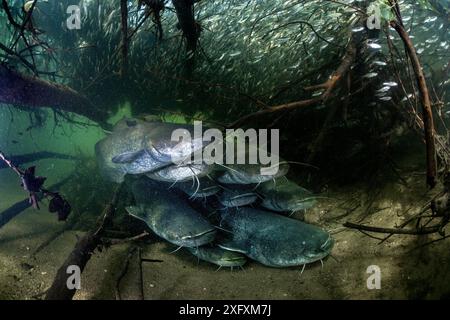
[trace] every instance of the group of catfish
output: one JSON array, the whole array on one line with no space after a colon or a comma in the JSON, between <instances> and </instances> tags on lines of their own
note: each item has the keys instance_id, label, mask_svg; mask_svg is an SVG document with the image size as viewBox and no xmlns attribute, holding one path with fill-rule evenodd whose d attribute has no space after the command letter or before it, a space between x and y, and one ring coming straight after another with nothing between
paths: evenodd
<instances>
[{"instance_id":1,"label":"group of catfish","mask_svg":"<svg viewBox=\"0 0 450 320\"><path fill-rule=\"evenodd\" d=\"M293 212L309 209L315 205L317 196L286 178L289 167L287 161L280 161L278 170L272 174L261 174L261 164L205 164L192 161L190 154L205 147L204 143L197 141L172 141L172 133L177 129L186 130L193 135L194 129L192 125L168 123L157 121L148 121L136 118L124 118L118 122L107 136L96 144L96 158L102 176L110 182L122 183L126 175L131 176L131 189L136 205L127 207L128 214L143 221L155 234L180 248L185 248L199 259L224 267L243 267L248 257L270 267L304 266L323 259L330 254L334 241L330 234L322 229L290 217ZM174 161L174 155L181 157L188 156L186 161Z\"/></svg>"}]
</instances>

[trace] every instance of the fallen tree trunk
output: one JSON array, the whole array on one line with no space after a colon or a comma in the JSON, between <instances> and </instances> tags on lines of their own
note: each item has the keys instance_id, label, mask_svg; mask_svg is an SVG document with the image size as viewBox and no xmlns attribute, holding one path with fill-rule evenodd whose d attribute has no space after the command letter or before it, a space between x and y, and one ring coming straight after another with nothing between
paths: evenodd
<instances>
[{"instance_id":1,"label":"fallen tree trunk","mask_svg":"<svg viewBox=\"0 0 450 320\"><path fill-rule=\"evenodd\" d=\"M76 292L76 289L69 289L67 285L67 280L69 276L67 272L69 266L78 266L82 272L90 259L94 251L101 243L101 238L107 224L111 222L120 196L123 184L121 184L116 190L110 203L105 208L102 215L97 223L97 227L89 232L77 241L76 245L63 264L58 270L53 282L46 294L45 300L71 300Z\"/></svg>"},{"instance_id":2,"label":"fallen tree trunk","mask_svg":"<svg viewBox=\"0 0 450 320\"><path fill-rule=\"evenodd\" d=\"M16 105L33 108L40 107L49 107L63 111L72 112L86 117L104 126L108 116L107 112L94 106L88 99L76 91L66 86L37 78L21 74L3 64L0 64L0 103Z\"/></svg>"}]
</instances>

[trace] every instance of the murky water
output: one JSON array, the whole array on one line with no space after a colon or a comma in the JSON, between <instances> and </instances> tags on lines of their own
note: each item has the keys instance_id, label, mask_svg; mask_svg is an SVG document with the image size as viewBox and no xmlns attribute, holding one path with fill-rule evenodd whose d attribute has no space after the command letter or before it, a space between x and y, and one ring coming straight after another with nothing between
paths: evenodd
<instances>
[{"instance_id":1,"label":"murky water","mask_svg":"<svg viewBox=\"0 0 450 320\"><path fill-rule=\"evenodd\" d=\"M0 149L5 159L0 159L0 299L260 299L434 299L450 297L448 222L448 209L434 210L435 199L448 193L448 120L449 64L448 1L434 1L426 6L410 1L400 2L399 11L379 3L379 27L372 28L360 13L370 11L370 1L200 1L187 5L182 1L11 1L0 8ZM189 158L194 151L212 151L208 139L173 141L170 134L181 127L193 137L213 128L223 154L209 153L214 162L193 163ZM69 274L63 272L75 247L85 244L93 254L73 273L77 291L65 286ZM256 163L250 163L249 149L221 148L231 141L229 129L245 129L258 155ZM428 126L426 91L435 135L423 144L424 126ZM413 233L389 235L393 227ZM40 209L31 207L30 197L39 199ZM348 221L359 225L362 230L342 226ZM264 175L268 165L279 170ZM54 296L55 288L63 288L64 294ZM246 163L236 163L241 151ZM202 120L203 132L193 126ZM427 83L419 82L421 69ZM417 236L429 227L436 230ZM430 188L430 176L438 183ZM430 153L432 141L437 152ZM25 170L35 165L35 172Z\"/></svg>"}]
</instances>

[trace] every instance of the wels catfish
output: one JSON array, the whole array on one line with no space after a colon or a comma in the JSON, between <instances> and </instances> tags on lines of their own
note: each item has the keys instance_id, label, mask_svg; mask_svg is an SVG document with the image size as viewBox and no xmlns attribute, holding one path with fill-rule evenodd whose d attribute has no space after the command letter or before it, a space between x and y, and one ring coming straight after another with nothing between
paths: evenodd
<instances>
[{"instance_id":1,"label":"wels catfish","mask_svg":"<svg viewBox=\"0 0 450 320\"><path fill-rule=\"evenodd\" d=\"M316 203L317 196L316 196L311 192L301 187L284 177L283 177L274 181L269 181L262 184L257 188L257 192L262 196L263 200L261 206L267 209L279 212L293 212L312 208Z\"/></svg>"},{"instance_id":2,"label":"wels catfish","mask_svg":"<svg viewBox=\"0 0 450 320\"><path fill-rule=\"evenodd\" d=\"M272 180L279 177L286 175L289 169L289 164L286 162L281 162L277 164L278 166L278 170L272 174L267 174L265 175L261 174L261 169L266 167L259 164L236 164L226 165L226 169L224 173L216 179L217 181L224 184L257 184ZM274 165L270 166L274 168Z\"/></svg>"},{"instance_id":3,"label":"wels catfish","mask_svg":"<svg viewBox=\"0 0 450 320\"><path fill-rule=\"evenodd\" d=\"M220 267L232 267L230 268L238 267L242 267L247 261L245 256L237 252L226 250L216 246L210 246L206 245L208 246L204 246L193 248L186 248L189 252L200 259L217 265Z\"/></svg>"},{"instance_id":4,"label":"wels catfish","mask_svg":"<svg viewBox=\"0 0 450 320\"><path fill-rule=\"evenodd\" d=\"M215 239L216 232L215 228L197 212L189 206L189 204L175 194L170 192L163 186L159 183L151 180L145 177L141 177L132 184L132 191L138 206L126 208L129 214L145 222L157 235L171 243L183 247L197 247L211 242Z\"/></svg>"},{"instance_id":5,"label":"wels catfish","mask_svg":"<svg viewBox=\"0 0 450 320\"><path fill-rule=\"evenodd\" d=\"M221 212L221 226L231 233L231 239L217 243L221 248L242 253L251 258L267 266L274 267L286 267L303 265L321 260L330 254L334 241L332 237L325 231L318 227L304 223L300 221L277 214L247 207L243 207L233 210L228 209Z\"/></svg>"},{"instance_id":6,"label":"wels catfish","mask_svg":"<svg viewBox=\"0 0 450 320\"><path fill-rule=\"evenodd\" d=\"M165 164L153 158L150 153L146 152L144 145L144 138L147 133L148 129L141 121L130 119L123 119L116 124L112 133L97 143L95 147L95 152L98 165L102 176L106 179L110 181L119 183L123 182L125 174L140 174L163 167Z\"/></svg>"},{"instance_id":7,"label":"wels catfish","mask_svg":"<svg viewBox=\"0 0 450 320\"><path fill-rule=\"evenodd\" d=\"M232 154L224 154L224 160L220 166L225 169L223 173L217 177L217 182L224 184L258 184L286 175L289 169L289 163L275 154L270 154L262 148L256 148L251 141L244 140L244 144L235 143ZM261 154L266 154L266 157L270 155L268 164L262 164L261 159L257 156ZM227 153L230 152L227 147ZM234 157L231 159L228 157Z\"/></svg>"},{"instance_id":8,"label":"wels catfish","mask_svg":"<svg viewBox=\"0 0 450 320\"><path fill-rule=\"evenodd\" d=\"M171 165L162 169L145 174L150 178L154 180L168 182L183 182L191 180L195 178L204 177L212 171L212 166L204 163L200 164L189 164L175 165Z\"/></svg>"},{"instance_id":9,"label":"wels catfish","mask_svg":"<svg viewBox=\"0 0 450 320\"><path fill-rule=\"evenodd\" d=\"M257 200L258 196L252 189L247 188L243 188L238 185L227 185L224 189L222 193L218 195L218 199L221 204L226 207L237 207L242 206L249 205L253 203Z\"/></svg>"},{"instance_id":10,"label":"wels catfish","mask_svg":"<svg viewBox=\"0 0 450 320\"><path fill-rule=\"evenodd\" d=\"M196 138L194 135L194 126L186 124L178 124L158 122L149 123L152 128L150 132L145 138L145 147L155 159L161 162L182 163L186 163L195 152L202 150L208 143L203 142L203 136ZM172 135L175 130L181 131L186 135L192 138L188 140L182 138L181 141L172 141Z\"/></svg>"},{"instance_id":11,"label":"wels catfish","mask_svg":"<svg viewBox=\"0 0 450 320\"><path fill-rule=\"evenodd\" d=\"M133 118L129 119L125 118L118 122L113 129L112 133L100 141L96 145L96 154L101 172L108 180L115 182L122 182L125 174L140 174L157 170L168 166L173 163L178 163L189 158L193 153L202 149L204 144L201 138L188 140L183 138L181 141L172 141L172 133L178 129L193 137L195 128L191 125L174 124L159 122L148 122Z\"/></svg>"},{"instance_id":12,"label":"wels catfish","mask_svg":"<svg viewBox=\"0 0 450 320\"><path fill-rule=\"evenodd\" d=\"M190 181L182 182L176 184L176 188L182 191L186 194L192 199L201 198L205 198L216 194L222 189L218 184L208 177L204 177L199 179L197 183L194 183Z\"/></svg>"}]
</instances>

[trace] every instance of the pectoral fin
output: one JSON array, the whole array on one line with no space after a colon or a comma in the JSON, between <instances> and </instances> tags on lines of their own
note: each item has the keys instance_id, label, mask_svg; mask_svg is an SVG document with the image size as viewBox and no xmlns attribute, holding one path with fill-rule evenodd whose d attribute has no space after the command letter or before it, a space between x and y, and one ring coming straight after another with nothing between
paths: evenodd
<instances>
[{"instance_id":1,"label":"pectoral fin","mask_svg":"<svg viewBox=\"0 0 450 320\"><path fill-rule=\"evenodd\" d=\"M243 253L245 254L246 252L245 248L245 244L244 242L233 239L228 239L230 240L226 240L220 241L217 245L221 248L229 251L233 251Z\"/></svg>"},{"instance_id":2,"label":"pectoral fin","mask_svg":"<svg viewBox=\"0 0 450 320\"><path fill-rule=\"evenodd\" d=\"M162 163L168 163L172 162L172 158L171 155L164 153L160 151L155 147L153 147L149 149L149 152L152 157L153 158L158 161Z\"/></svg>"},{"instance_id":3,"label":"pectoral fin","mask_svg":"<svg viewBox=\"0 0 450 320\"><path fill-rule=\"evenodd\" d=\"M135 206L129 206L125 208L129 215L130 215L136 218L145 222L146 222L146 216L147 216L144 210L139 207Z\"/></svg>"},{"instance_id":4,"label":"pectoral fin","mask_svg":"<svg viewBox=\"0 0 450 320\"><path fill-rule=\"evenodd\" d=\"M144 155L146 151L144 150L139 150L141 151L133 152L126 152L118 155L112 158L112 162L117 164L121 164L130 163L136 160L140 157Z\"/></svg>"}]
</instances>

